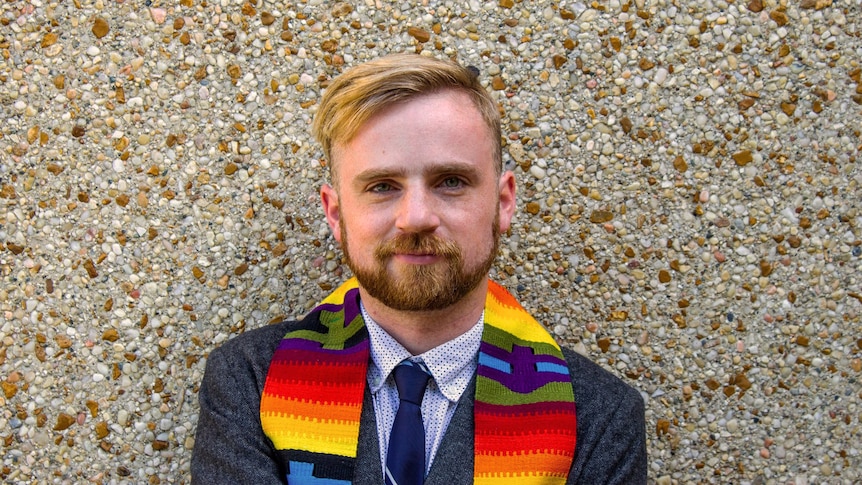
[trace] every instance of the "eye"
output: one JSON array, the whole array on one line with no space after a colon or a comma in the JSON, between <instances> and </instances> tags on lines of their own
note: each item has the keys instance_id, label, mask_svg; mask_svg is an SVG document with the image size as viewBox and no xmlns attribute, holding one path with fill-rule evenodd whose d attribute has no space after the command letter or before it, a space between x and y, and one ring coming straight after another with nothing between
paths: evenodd
<instances>
[{"instance_id":1,"label":"eye","mask_svg":"<svg viewBox=\"0 0 862 485\"><path fill-rule=\"evenodd\" d=\"M453 177L448 177L443 180L440 185L444 188L453 189L460 188L464 186L464 181L457 177L451 176Z\"/></svg>"},{"instance_id":2,"label":"eye","mask_svg":"<svg viewBox=\"0 0 862 485\"><path fill-rule=\"evenodd\" d=\"M373 193L385 193L394 190L394 187L389 183L385 182L381 182L373 185L368 190Z\"/></svg>"}]
</instances>

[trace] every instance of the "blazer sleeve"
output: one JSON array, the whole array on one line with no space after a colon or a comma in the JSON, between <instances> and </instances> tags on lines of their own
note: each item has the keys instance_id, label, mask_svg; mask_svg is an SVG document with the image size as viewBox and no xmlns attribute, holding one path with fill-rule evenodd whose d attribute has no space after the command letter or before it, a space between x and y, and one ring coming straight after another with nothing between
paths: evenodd
<instances>
[{"instance_id":1,"label":"blazer sleeve","mask_svg":"<svg viewBox=\"0 0 862 485\"><path fill-rule=\"evenodd\" d=\"M280 468L271 442L262 431L259 413L260 400L270 361L279 340L286 332L287 325L279 324L251 331L233 339L210 353L199 393L200 410L191 464L192 484L208 485L231 484L247 484L262 485L286 483L286 475Z\"/></svg>"},{"instance_id":2,"label":"blazer sleeve","mask_svg":"<svg viewBox=\"0 0 862 485\"><path fill-rule=\"evenodd\" d=\"M569 364L576 399L577 433L576 454L567 484L647 484L647 464L644 401L639 392L585 357L564 349L564 354Z\"/></svg>"}]
</instances>

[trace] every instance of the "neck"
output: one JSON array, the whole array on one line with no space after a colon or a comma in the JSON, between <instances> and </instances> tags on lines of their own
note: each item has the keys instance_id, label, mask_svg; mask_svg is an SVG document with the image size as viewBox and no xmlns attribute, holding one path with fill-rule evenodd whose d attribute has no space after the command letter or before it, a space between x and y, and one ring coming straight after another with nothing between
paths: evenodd
<instances>
[{"instance_id":1,"label":"neck","mask_svg":"<svg viewBox=\"0 0 862 485\"><path fill-rule=\"evenodd\" d=\"M459 302L444 309L428 311L401 311L390 308L368 294L364 289L360 287L360 296L366 310L380 326L413 355L418 355L460 336L474 326L479 319L484 308L488 284L484 279L479 285Z\"/></svg>"}]
</instances>

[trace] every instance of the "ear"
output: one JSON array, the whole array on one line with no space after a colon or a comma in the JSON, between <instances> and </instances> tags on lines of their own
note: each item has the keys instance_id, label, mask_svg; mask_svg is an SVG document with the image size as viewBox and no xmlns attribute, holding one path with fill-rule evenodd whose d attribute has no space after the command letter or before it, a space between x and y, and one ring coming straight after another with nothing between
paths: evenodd
<instances>
[{"instance_id":1,"label":"ear","mask_svg":"<svg viewBox=\"0 0 862 485\"><path fill-rule=\"evenodd\" d=\"M328 184L324 184L320 190L321 200L327 222L330 227L334 237L339 243L342 243L341 239L340 220L341 216L338 195L336 190Z\"/></svg>"},{"instance_id":2,"label":"ear","mask_svg":"<svg viewBox=\"0 0 862 485\"><path fill-rule=\"evenodd\" d=\"M499 226L501 234L509 229L516 207L516 187L514 174L510 171L506 171L500 175L499 186Z\"/></svg>"}]
</instances>

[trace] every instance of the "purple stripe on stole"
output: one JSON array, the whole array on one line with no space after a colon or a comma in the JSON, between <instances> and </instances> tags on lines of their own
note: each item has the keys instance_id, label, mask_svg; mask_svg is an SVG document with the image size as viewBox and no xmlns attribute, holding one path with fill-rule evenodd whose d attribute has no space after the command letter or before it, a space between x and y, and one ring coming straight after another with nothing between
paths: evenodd
<instances>
[{"instance_id":1,"label":"purple stripe on stole","mask_svg":"<svg viewBox=\"0 0 862 485\"><path fill-rule=\"evenodd\" d=\"M497 382L514 392L528 394L547 384L557 382L569 382L569 376L553 372L539 372L536 367L536 362L551 362L565 366L566 364L564 360L551 356L534 354L532 348L514 345L511 353L483 341L479 350L512 365L512 372L508 373L480 364L477 369L477 374Z\"/></svg>"},{"instance_id":2,"label":"purple stripe on stole","mask_svg":"<svg viewBox=\"0 0 862 485\"><path fill-rule=\"evenodd\" d=\"M361 310L359 302L359 288L354 288L345 293L343 308L344 310L344 326L347 327L361 314Z\"/></svg>"},{"instance_id":3,"label":"purple stripe on stole","mask_svg":"<svg viewBox=\"0 0 862 485\"><path fill-rule=\"evenodd\" d=\"M520 352L516 357L528 359L531 363L540 362L544 362L558 364L567 368L567 364L565 360L555 356L543 354L536 355L531 352L529 353ZM498 359L503 360L510 363L514 363L510 357L513 353L507 351L492 344L483 341L480 347L480 351ZM516 348L525 349L533 350L529 347L518 346L513 344L513 352L518 352Z\"/></svg>"},{"instance_id":4,"label":"purple stripe on stole","mask_svg":"<svg viewBox=\"0 0 862 485\"><path fill-rule=\"evenodd\" d=\"M367 349L369 344L367 340L362 341L356 345L343 349L326 349L322 348L322 344L318 342L301 338L286 338L281 340L275 352L286 350L301 350L319 352L323 353L347 355L363 351Z\"/></svg>"}]
</instances>

